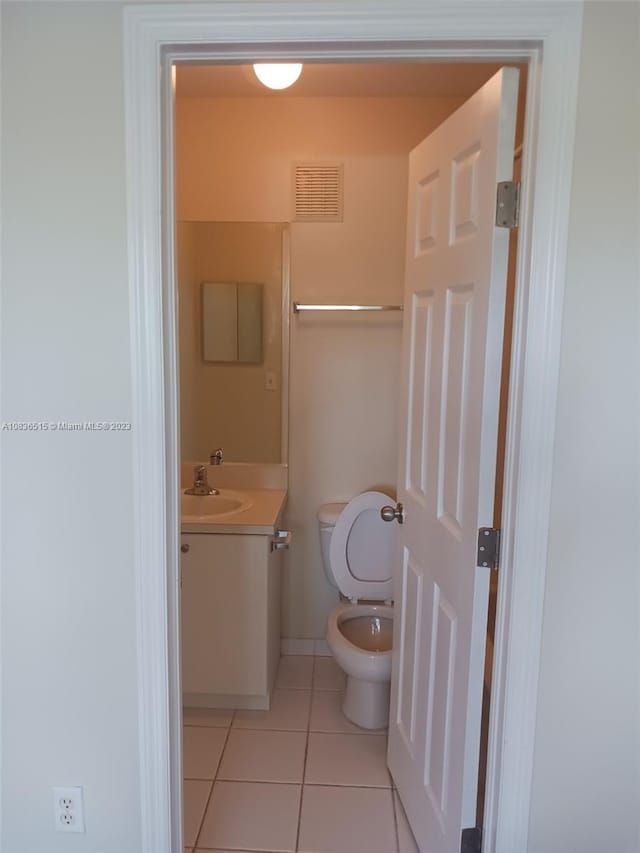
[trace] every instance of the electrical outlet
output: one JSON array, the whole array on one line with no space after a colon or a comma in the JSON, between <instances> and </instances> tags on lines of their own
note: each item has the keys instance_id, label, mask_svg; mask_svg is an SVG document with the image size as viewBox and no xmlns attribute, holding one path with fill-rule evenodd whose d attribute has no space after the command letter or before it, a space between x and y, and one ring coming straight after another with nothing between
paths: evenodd
<instances>
[{"instance_id":1,"label":"electrical outlet","mask_svg":"<svg viewBox=\"0 0 640 853\"><path fill-rule=\"evenodd\" d=\"M85 831L83 807L82 787L53 787L55 826L56 830L62 832L73 832L80 833Z\"/></svg>"}]
</instances>

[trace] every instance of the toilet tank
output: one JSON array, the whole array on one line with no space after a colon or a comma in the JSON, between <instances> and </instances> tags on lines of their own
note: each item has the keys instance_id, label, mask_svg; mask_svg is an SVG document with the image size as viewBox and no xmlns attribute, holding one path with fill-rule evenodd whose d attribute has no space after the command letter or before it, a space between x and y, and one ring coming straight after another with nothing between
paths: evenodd
<instances>
[{"instance_id":1,"label":"toilet tank","mask_svg":"<svg viewBox=\"0 0 640 853\"><path fill-rule=\"evenodd\" d=\"M333 587L338 588L330 568L329 558L330 544L331 538L336 521L342 511L347 505L346 503L328 503L320 506L318 513L318 517L320 537L320 542L323 566L327 579Z\"/></svg>"}]
</instances>

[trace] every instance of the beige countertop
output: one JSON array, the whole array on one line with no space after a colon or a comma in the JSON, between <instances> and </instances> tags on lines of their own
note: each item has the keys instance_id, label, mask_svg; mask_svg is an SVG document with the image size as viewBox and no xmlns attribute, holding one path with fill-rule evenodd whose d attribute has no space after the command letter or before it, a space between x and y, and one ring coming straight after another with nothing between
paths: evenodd
<instances>
[{"instance_id":1,"label":"beige countertop","mask_svg":"<svg viewBox=\"0 0 640 853\"><path fill-rule=\"evenodd\" d=\"M231 513L221 514L210 521L189 521L187 517L183 517L181 525L181 533L203 533L257 535L273 535L279 527L287 498L287 491L279 489L241 489L241 494L251 501L251 505L243 510Z\"/></svg>"}]
</instances>

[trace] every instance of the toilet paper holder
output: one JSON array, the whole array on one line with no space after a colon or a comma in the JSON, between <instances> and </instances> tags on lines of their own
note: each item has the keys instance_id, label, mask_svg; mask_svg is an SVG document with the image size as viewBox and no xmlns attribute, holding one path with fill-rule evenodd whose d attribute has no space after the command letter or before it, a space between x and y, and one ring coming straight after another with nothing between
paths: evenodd
<instances>
[{"instance_id":1,"label":"toilet paper holder","mask_svg":"<svg viewBox=\"0 0 640 853\"><path fill-rule=\"evenodd\" d=\"M291 532L284 530L276 530L274 537L271 541L271 551L279 551L288 550L291 542Z\"/></svg>"}]
</instances>

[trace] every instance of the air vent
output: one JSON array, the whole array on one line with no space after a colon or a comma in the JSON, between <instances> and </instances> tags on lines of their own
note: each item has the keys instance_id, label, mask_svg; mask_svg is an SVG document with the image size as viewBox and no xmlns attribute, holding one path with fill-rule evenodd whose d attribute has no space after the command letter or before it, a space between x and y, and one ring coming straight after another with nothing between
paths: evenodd
<instances>
[{"instance_id":1,"label":"air vent","mask_svg":"<svg viewBox=\"0 0 640 853\"><path fill-rule=\"evenodd\" d=\"M319 222L343 222L343 163L299 163L294 165L294 221Z\"/></svg>"}]
</instances>

